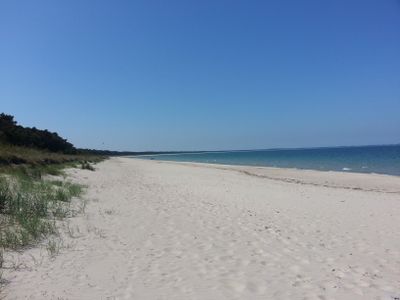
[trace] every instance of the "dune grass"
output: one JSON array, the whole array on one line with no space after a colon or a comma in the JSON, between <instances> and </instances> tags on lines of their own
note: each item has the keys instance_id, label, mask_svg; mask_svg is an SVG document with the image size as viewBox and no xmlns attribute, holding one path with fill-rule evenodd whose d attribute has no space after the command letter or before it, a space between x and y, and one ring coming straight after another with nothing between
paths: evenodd
<instances>
[{"instance_id":1,"label":"dune grass","mask_svg":"<svg viewBox=\"0 0 400 300\"><path fill-rule=\"evenodd\" d=\"M56 221L73 216L79 211L70 204L73 197L78 197L83 193L84 186L67 181L64 177L56 180L46 179L43 175L47 174L58 175L63 174L62 168L71 167L71 163L62 165L49 165L44 168L24 166L17 168L11 168L4 172L4 168L0 174L0 289L3 284L3 252L6 250L23 250L24 248L31 247L44 239L46 242L46 248L50 256L57 254L59 250L59 245L56 241L59 235L57 230Z\"/></svg>"},{"instance_id":2,"label":"dune grass","mask_svg":"<svg viewBox=\"0 0 400 300\"><path fill-rule=\"evenodd\" d=\"M70 155L50 152L42 150L11 145L4 144L0 144L0 165L21 164L26 164L35 165L55 163L62 163L70 161L74 161L76 159L76 155Z\"/></svg>"},{"instance_id":3,"label":"dune grass","mask_svg":"<svg viewBox=\"0 0 400 300\"><path fill-rule=\"evenodd\" d=\"M0 167L5 167L13 165L21 165L23 164L33 166L53 166L58 164L80 162L97 162L103 160L104 156L97 155L83 154L67 154L52 152L31 148L12 145L0 143Z\"/></svg>"},{"instance_id":4,"label":"dune grass","mask_svg":"<svg viewBox=\"0 0 400 300\"><path fill-rule=\"evenodd\" d=\"M78 197L82 192L82 186L66 181L63 169L70 167L79 167L83 169L94 170L91 164L104 160L103 156L78 154L69 155L10 145L0 144L0 248L17 249L28 246L49 235L56 233L55 220L67 217L71 214L70 202L73 197ZM45 175L59 176L61 180L47 180Z\"/></svg>"},{"instance_id":5,"label":"dune grass","mask_svg":"<svg viewBox=\"0 0 400 300\"><path fill-rule=\"evenodd\" d=\"M81 168L84 169L92 171L96 170L95 169L88 161L83 161L81 164Z\"/></svg>"},{"instance_id":6,"label":"dune grass","mask_svg":"<svg viewBox=\"0 0 400 300\"><path fill-rule=\"evenodd\" d=\"M78 196L82 193L83 187L79 185L66 181L56 180L48 180L33 176L29 176L22 172L15 172L14 174L0 175L0 247L6 249L11 249L15 250L35 244L38 241L49 236L57 233L55 221L61 219L71 216L73 212L70 205L71 199Z\"/></svg>"},{"instance_id":7,"label":"dune grass","mask_svg":"<svg viewBox=\"0 0 400 300\"><path fill-rule=\"evenodd\" d=\"M83 186L68 181L63 170L71 166L94 171L92 164L105 159L97 150L76 149L73 145L62 138L57 133L18 125L13 116L2 113L0 117L0 288L2 283L3 257L3 250L20 250L34 245L42 241L47 243L46 248L51 256L58 252L59 246L55 239L60 239L57 230L57 221L74 215L85 207L85 201L77 202L72 206L71 200L75 197L79 197L83 191ZM49 175L58 176L56 180Z\"/></svg>"},{"instance_id":8,"label":"dune grass","mask_svg":"<svg viewBox=\"0 0 400 300\"><path fill-rule=\"evenodd\" d=\"M67 168L80 168L95 171L92 165L106 158L100 155L78 154L70 155L4 144L0 143L0 288L2 284L3 256L3 251L19 251L33 246L42 241L46 243L46 248L51 257L59 251L60 246L58 242L59 236L56 224L60 220L73 216L82 211L86 204L84 200L72 206L71 200L75 197L80 197L85 187L68 181L63 170Z\"/></svg>"}]
</instances>

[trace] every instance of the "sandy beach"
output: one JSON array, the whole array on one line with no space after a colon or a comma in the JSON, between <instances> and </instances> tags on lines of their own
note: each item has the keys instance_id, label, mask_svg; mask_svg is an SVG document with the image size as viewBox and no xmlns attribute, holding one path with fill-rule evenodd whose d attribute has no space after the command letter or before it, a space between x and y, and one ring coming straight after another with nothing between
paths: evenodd
<instances>
[{"instance_id":1,"label":"sandy beach","mask_svg":"<svg viewBox=\"0 0 400 300\"><path fill-rule=\"evenodd\" d=\"M9 281L3 292L6 299L262 299L399 299L400 295L400 177L382 175L329 172L165 162L126 158L113 158L96 165L96 171L72 169L69 174L71 180L87 185L85 213L70 219L61 226L63 241L59 254L51 259L43 248L30 249L20 254L12 254L18 270L5 270L5 277Z\"/></svg>"}]
</instances>

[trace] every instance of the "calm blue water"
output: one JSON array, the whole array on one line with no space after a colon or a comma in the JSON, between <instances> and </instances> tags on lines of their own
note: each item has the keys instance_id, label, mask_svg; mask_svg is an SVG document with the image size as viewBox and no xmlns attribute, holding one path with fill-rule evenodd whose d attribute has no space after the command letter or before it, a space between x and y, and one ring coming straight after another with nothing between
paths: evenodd
<instances>
[{"instance_id":1,"label":"calm blue water","mask_svg":"<svg viewBox=\"0 0 400 300\"><path fill-rule=\"evenodd\" d=\"M142 158L150 159L174 161L194 162L237 165L262 166L305 169L355 172L368 173L377 173L393 175L400 175L400 145L392 146L374 146L352 147L317 148L309 149L260 150L248 151L239 151L217 152L194 153L166 154L147 156L142 156Z\"/></svg>"}]
</instances>

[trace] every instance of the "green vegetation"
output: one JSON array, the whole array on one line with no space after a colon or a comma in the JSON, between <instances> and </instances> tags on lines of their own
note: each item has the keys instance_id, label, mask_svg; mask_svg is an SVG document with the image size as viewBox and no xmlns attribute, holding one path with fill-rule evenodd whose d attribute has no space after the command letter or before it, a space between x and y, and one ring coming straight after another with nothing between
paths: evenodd
<instances>
[{"instance_id":1,"label":"green vegetation","mask_svg":"<svg viewBox=\"0 0 400 300\"><path fill-rule=\"evenodd\" d=\"M90 162L97 162L105 158L99 154L94 150L77 149L65 139L61 138L58 134L47 130L41 130L34 127L33 128L25 127L18 125L13 116L2 113L0 115L0 167L18 165L24 164L36 167L37 166L51 165L72 162L77 162L81 161Z\"/></svg>"},{"instance_id":2,"label":"green vegetation","mask_svg":"<svg viewBox=\"0 0 400 300\"><path fill-rule=\"evenodd\" d=\"M75 205L70 201L75 197L79 197L83 191L84 186L69 182L66 178L64 168L80 168L94 171L92 164L106 159L94 150L82 150L78 149L57 134L48 131L25 127L18 125L12 116L1 113L0 118L0 286L2 270L4 250L20 250L34 245L40 241L46 241L46 248L50 255L55 255L59 251L60 243L56 241L58 235L56 221L73 216L84 209L86 203L82 200Z\"/></svg>"},{"instance_id":3,"label":"green vegetation","mask_svg":"<svg viewBox=\"0 0 400 300\"><path fill-rule=\"evenodd\" d=\"M95 170L93 166L88 162L87 161L83 161L81 164L81 168L84 169L88 170L93 171Z\"/></svg>"},{"instance_id":4,"label":"green vegetation","mask_svg":"<svg viewBox=\"0 0 400 300\"><path fill-rule=\"evenodd\" d=\"M0 115L0 140L4 143L20 146L43 149L53 152L59 152L71 154L76 154L77 152L74 146L65 139L61 138L57 133L46 130L41 130L34 127L33 128L25 127L18 125L13 116L2 113Z\"/></svg>"},{"instance_id":5,"label":"green vegetation","mask_svg":"<svg viewBox=\"0 0 400 300\"><path fill-rule=\"evenodd\" d=\"M13 174L1 175L0 180L0 247L8 249L17 249L32 245L37 241L56 233L55 220L62 219L66 217L72 216L74 212L70 205L72 197L78 197L82 192L82 186L67 181L53 180L53 181L29 176L22 172L18 172Z\"/></svg>"},{"instance_id":6,"label":"green vegetation","mask_svg":"<svg viewBox=\"0 0 400 300\"><path fill-rule=\"evenodd\" d=\"M22 147L9 144L0 143L0 166L5 166L27 164L32 166L39 165L59 164L60 163L73 162L79 160L83 160L98 161L102 159L102 157L95 155L91 155L77 154L73 155L58 153L32 148Z\"/></svg>"}]
</instances>

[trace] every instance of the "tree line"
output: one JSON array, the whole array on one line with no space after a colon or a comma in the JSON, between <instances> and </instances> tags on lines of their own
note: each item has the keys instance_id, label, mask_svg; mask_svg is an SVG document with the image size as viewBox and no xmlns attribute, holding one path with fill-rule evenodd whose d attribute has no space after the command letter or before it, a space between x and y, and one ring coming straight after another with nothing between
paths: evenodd
<instances>
[{"instance_id":1,"label":"tree line","mask_svg":"<svg viewBox=\"0 0 400 300\"><path fill-rule=\"evenodd\" d=\"M52 152L56 152L68 154L77 154L77 149L65 139L61 137L55 132L51 132L47 130L41 130L34 127L24 127L20 125L14 120L14 116L2 113L0 115L0 143L9 144L13 145L47 150Z\"/></svg>"}]
</instances>

